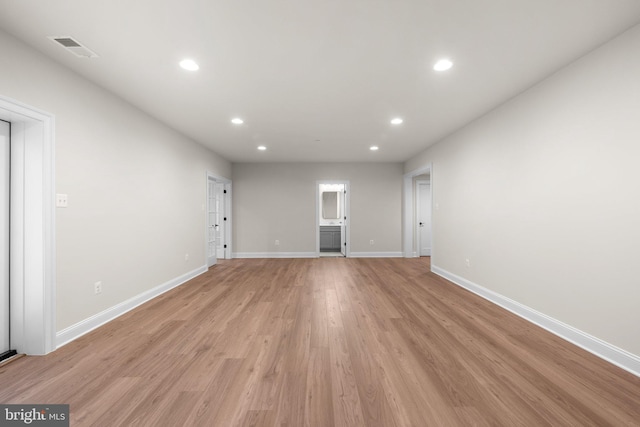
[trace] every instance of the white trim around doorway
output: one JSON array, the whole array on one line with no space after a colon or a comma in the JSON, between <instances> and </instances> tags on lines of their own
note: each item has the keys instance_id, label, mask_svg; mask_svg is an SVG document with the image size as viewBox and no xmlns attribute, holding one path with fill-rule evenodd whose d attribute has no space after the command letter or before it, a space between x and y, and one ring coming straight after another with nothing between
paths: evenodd
<instances>
[{"instance_id":1,"label":"white trim around doorway","mask_svg":"<svg viewBox=\"0 0 640 427\"><path fill-rule=\"evenodd\" d=\"M0 119L11 122L11 199L10 216L11 226L10 249L10 320L11 348L20 353L31 355L44 355L56 349L55 219L55 119L53 115L4 96L0 96Z\"/></svg>"},{"instance_id":2,"label":"white trim around doorway","mask_svg":"<svg viewBox=\"0 0 640 427\"><path fill-rule=\"evenodd\" d=\"M429 199L431 199L431 181L424 179L419 179L415 181L415 191L414 195L415 199L415 219L414 223L415 233L415 248L414 255L415 257L426 256L431 256L431 241L429 247L428 254L424 255L422 253L422 249L423 243L420 236L419 219L421 216L421 202L419 193L420 191L420 185L429 185ZM429 212L429 233L431 233L431 219L432 212Z\"/></svg>"},{"instance_id":3,"label":"white trim around doorway","mask_svg":"<svg viewBox=\"0 0 640 427\"><path fill-rule=\"evenodd\" d=\"M434 206L433 202L434 198L434 181L432 164L430 162L428 165L405 174L403 178L403 253L405 258L412 258L419 255L418 248L415 247L415 217L416 211L415 194L413 182L415 177L426 174L430 174L431 190L431 207L432 211L431 220L431 231L432 241L431 248L432 266L434 261L435 245L433 235L433 229L434 215L433 217Z\"/></svg>"},{"instance_id":4,"label":"white trim around doorway","mask_svg":"<svg viewBox=\"0 0 640 427\"><path fill-rule=\"evenodd\" d=\"M343 184L346 193L345 196L345 205L344 216L346 216L346 223L345 242L346 246L345 253L345 257L351 257L351 246L350 239L351 225L350 202L350 182L347 180L317 180L315 186L315 196L316 204L315 212L316 222L315 233L316 237L315 256L319 258L320 256L320 213L319 215L320 208L320 198L319 185L324 184L332 185L335 184Z\"/></svg>"},{"instance_id":5,"label":"white trim around doorway","mask_svg":"<svg viewBox=\"0 0 640 427\"><path fill-rule=\"evenodd\" d=\"M212 180L216 182L223 183L226 191L226 197L224 205L224 217L228 218L225 222L225 243L227 246L225 250L225 259L230 259L233 257L232 246L232 182L230 179L219 176L207 171L206 173L205 196L204 210L205 212L205 256L204 265L209 265L208 254L208 191L209 181Z\"/></svg>"}]
</instances>

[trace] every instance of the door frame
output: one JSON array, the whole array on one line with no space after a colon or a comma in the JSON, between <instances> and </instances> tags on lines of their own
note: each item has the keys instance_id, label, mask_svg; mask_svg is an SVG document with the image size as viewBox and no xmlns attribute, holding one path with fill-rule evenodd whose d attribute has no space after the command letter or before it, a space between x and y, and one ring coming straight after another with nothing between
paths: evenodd
<instances>
[{"instance_id":1,"label":"door frame","mask_svg":"<svg viewBox=\"0 0 640 427\"><path fill-rule=\"evenodd\" d=\"M7 97L0 96L0 118L11 123L11 174L10 231L10 321L11 347L19 353L31 355L43 355L55 350L56 346L55 211L55 116Z\"/></svg>"},{"instance_id":2,"label":"door frame","mask_svg":"<svg viewBox=\"0 0 640 427\"><path fill-rule=\"evenodd\" d=\"M315 246L316 257L320 257L320 212L320 193L319 186L322 184L343 184L346 193L344 199L344 214L347 218L345 223L346 231L344 236L346 245L345 253L345 257L350 257L351 251L350 237L351 229L350 200L350 182L347 180L317 180L315 186L315 196L316 204L315 212L316 222L315 230L316 240L316 248Z\"/></svg>"},{"instance_id":3,"label":"door frame","mask_svg":"<svg viewBox=\"0 0 640 427\"><path fill-rule=\"evenodd\" d=\"M414 186L414 178L420 175L426 174L430 174L431 188L431 234L432 238L431 249L431 265L435 265L435 241L433 232L434 228L434 192L435 194L433 166L429 163L420 168L405 174L403 177L403 199L404 203L403 214L403 250L405 258L412 258L417 256L417 251L415 237L416 210L415 207L416 204Z\"/></svg>"},{"instance_id":4,"label":"door frame","mask_svg":"<svg viewBox=\"0 0 640 427\"><path fill-rule=\"evenodd\" d=\"M9 265L10 255L9 251L10 227L10 166L11 159L10 152L11 123L6 121L0 120L0 139L6 135L7 140L0 147L0 166L1 170L0 183L0 209L0 226L3 235L7 238L1 242L0 253L0 361L16 353L11 347L10 332L10 312Z\"/></svg>"},{"instance_id":5,"label":"door frame","mask_svg":"<svg viewBox=\"0 0 640 427\"><path fill-rule=\"evenodd\" d=\"M210 267L209 263L208 248L208 224L209 200L208 196L209 182L211 180L218 183L223 183L226 194L224 202L224 217L228 218L224 223L224 230L226 243L227 247L225 249L225 259L231 259L232 255L232 201L232 182L230 179L222 177L208 171L206 172L205 191L204 216L205 242L205 251L204 256L205 266Z\"/></svg>"},{"instance_id":6,"label":"door frame","mask_svg":"<svg viewBox=\"0 0 640 427\"><path fill-rule=\"evenodd\" d=\"M422 240L420 236L420 231L419 222L421 214L421 209L420 204L421 204L419 192L419 186L426 184L429 186L429 198L431 202L431 181L424 179L419 179L415 181L415 210L416 214L414 224L415 227L416 257L420 257L423 256L421 253ZM430 218L429 225L429 232L431 236L431 231L432 213L430 210L429 214ZM427 256L431 256L431 245L429 251L429 255L424 255ZM433 238L430 239L433 241Z\"/></svg>"}]
</instances>

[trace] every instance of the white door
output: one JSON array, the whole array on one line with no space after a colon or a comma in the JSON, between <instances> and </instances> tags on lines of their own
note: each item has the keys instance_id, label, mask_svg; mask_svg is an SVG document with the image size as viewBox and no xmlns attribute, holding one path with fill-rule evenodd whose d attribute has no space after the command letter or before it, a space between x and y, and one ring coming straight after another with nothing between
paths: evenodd
<instances>
[{"instance_id":1,"label":"white door","mask_svg":"<svg viewBox=\"0 0 640 427\"><path fill-rule=\"evenodd\" d=\"M217 232L217 218L218 218L216 190L216 181L210 178L207 181L207 253L208 267L217 264L217 244L216 240Z\"/></svg>"},{"instance_id":2,"label":"white door","mask_svg":"<svg viewBox=\"0 0 640 427\"><path fill-rule=\"evenodd\" d=\"M419 256L431 256L431 187L429 182L423 181L417 181L417 194L418 198L417 205L418 240Z\"/></svg>"},{"instance_id":3,"label":"white door","mask_svg":"<svg viewBox=\"0 0 640 427\"><path fill-rule=\"evenodd\" d=\"M346 240L347 224L346 207L345 202L346 204L346 190L342 189L341 196L339 201L340 211L341 233L341 237L340 250L341 254L346 257Z\"/></svg>"},{"instance_id":4,"label":"white door","mask_svg":"<svg viewBox=\"0 0 640 427\"><path fill-rule=\"evenodd\" d=\"M225 203L225 183L216 182L215 187L216 207L215 212L215 226L216 234L215 238L216 244L216 255L217 259L225 259L225 234L226 230Z\"/></svg>"},{"instance_id":5,"label":"white door","mask_svg":"<svg viewBox=\"0 0 640 427\"><path fill-rule=\"evenodd\" d=\"M9 330L10 326L9 321L9 220L10 160L10 123L0 120L0 355L10 350Z\"/></svg>"}]
</instances>

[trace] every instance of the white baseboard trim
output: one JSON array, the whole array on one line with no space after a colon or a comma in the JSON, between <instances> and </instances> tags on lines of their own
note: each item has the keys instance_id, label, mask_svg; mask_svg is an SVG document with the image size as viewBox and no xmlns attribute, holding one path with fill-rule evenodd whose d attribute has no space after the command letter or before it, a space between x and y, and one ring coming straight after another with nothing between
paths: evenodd
<instances>
[{"instance_id":1,"label":"white baseboard trim","mask_svg":"<svg viewBox=\"0 0 640 427\"><path fill-rule=\"evenodd\" d=\"M640 377L640 357L617 347L549 316L465 279L436 266L432 266L432 272L500 306L526 320L541 327L554 334L619 367L635 375Z\"/></svg>"},{"instance_id":2,"label":"white baseboard trim","mask_svg":"<svg viewBox=\"0 0 640 427\"><path fill-rule=\"evenodd\" d=\"M232 254L232 258L317 258L317 254L314 252L238 252Z\"/></svg>"},{"instance_id":3,"label":"white baseboard trim","mask_svg":"<svg viewBox=\"0 0 640 427\"><path fill-rule=\"evenodd\" d=\"M394 258L403 257L403 252L351 252L349 257L356 258Z\"/></svg>"},{"instance_id":4,"label":"white baseboard trim","mask_svg":"<svg viewBox=\"0 0 640 427\"><path fill-rule=\"evenodd\" d=\"M118 317L146 302L202 274L209 268L205 265L184 274L165 283L140 294L75 324L56 333L56 348L59 348Z\"/></svg>"}]
</instances>

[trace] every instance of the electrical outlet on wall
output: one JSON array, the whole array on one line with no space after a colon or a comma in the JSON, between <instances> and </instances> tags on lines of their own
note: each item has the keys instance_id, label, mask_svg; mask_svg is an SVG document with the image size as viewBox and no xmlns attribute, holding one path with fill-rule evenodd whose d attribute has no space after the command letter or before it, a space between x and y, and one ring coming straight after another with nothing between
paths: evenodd
<instances>
[{"instance_id":1,"label":"electrical outlet on wall","mask_svg":"<svg viewBox=\"0 0 640 427\"><path fill-rule=\"evenodd\" d=\"M372 238L369 243L370 245L374 245L374 241Z\"/></svg>"},{"instance_id":2,"label":"electrical outlet on wall","mask_svg":"<svg viewBox=\"0 0 640 427\"><path fill-rule=\"evenodd\" d=\"M279 246L280 245L280 241L279 240L275 240L275 246Z\"/></svg>"},{"instance_id":3,"label":"electrical outlet on wall","mask_svg":"<svg viewBox=\"0 0 640 427\"><path fill-rule=\"evenodd\" d=\"M186 262L187 261L189 260L189 255L190 254L186 253L184 258Z\"/></svg>"},{"instance_id":4,"label":"electrical outlet on wall","mask_svg":"<svg viewBox=\"0 0 640 427\"><path fill-rule=\"evenodd\" d=\"M469 268L471 267L471 263L469 259L467 259L469 258L465 259L465 265L468 269Z\"/></svg>"},{"instance_id":5,"label":"electrical outlet on wall","mask_svg":"<svg viewBox=\"0 0 640 427\"><path fill-rule=\"evenodd\" d=\"M68 195L66 194L56 194L56 207L64 208L68 207Z\"/></svg>"},{"instance_id":6,"label":"electrical outlet on wall","mask_svg":"<svg viewBox=\"0 0 640 427\"><path fill-rule=\"evenodd\" d=\"M102 282L100 281L96 282L95 281L94 288L94 293L97 295L102 293Z\"/></svg>"}]
</instances>

